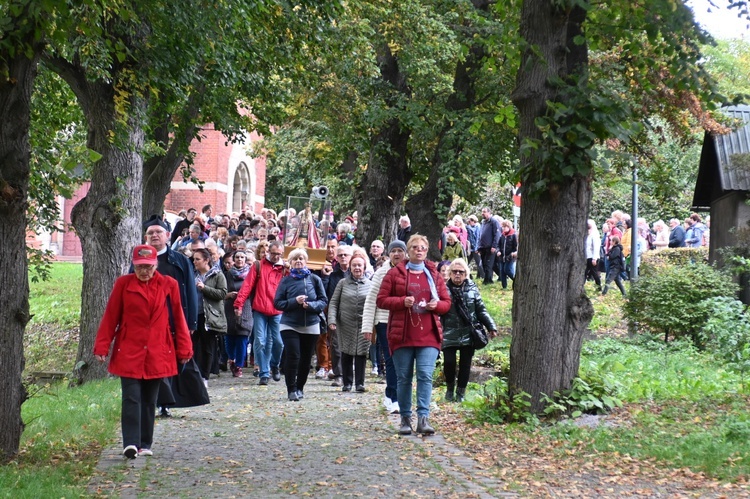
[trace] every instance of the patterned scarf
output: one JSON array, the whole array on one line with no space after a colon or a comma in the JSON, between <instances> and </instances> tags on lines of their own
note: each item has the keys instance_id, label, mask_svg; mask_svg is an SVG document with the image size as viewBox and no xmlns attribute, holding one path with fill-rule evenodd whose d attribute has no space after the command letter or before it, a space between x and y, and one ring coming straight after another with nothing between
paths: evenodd
<instances>
[{"instance_id":1,"label":"patterned scarf","mask_svg":"<svg viewBox=\"0 0 750 499\"><path fill-rule=\"evenodd\" d=\"M249 272L250 268L250 264L246 264L242 268L238 268L234 265L230 268L230 272L232 276L235 280L244 280L247 276Z\"/></svg>"},{"instance_id":2,"label":"patterned scarf","mask_svg":"<svg viewBox=\"0 0 750 499\"><path fill-rule=\"evenodd\" d=\"M303 279L311 274L311 272L308 268L304 267L305 268L299 269L295 268L291 269L290 274L294 279Z\"/></svg>"}]
</instances>

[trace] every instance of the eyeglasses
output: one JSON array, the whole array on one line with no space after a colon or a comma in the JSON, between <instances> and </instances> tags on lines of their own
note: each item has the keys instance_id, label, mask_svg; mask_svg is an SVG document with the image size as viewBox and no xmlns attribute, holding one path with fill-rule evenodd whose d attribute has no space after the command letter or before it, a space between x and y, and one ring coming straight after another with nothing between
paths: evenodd
<instances>
[{"instance_id":1,"label":"eyeglasses","mask_svg":"<svg viewBox=\"0 0 750 499\"><path fill-rule=\"evenodd\" d=\"M463 270L454 269L450 271L452 272L450 273L457 275L464 275L466 272Z\"/></svg>"},{"instance_id":2,"label":"eyeglasses","mask_svg":"<svg viewBox=\"0 0 750 499\"><path fill-rule=\"evenodd\" d=\"M411 246L411 249L418 251L427 251L428 248L425 246L418 246L414 245L416 246Z\"/></svg>"},{"instance_id":3,"label":"eyeglasses","mask_svg":"<svg viewBox=\"0 0 750 499\"><path fill-rule=\"evenodd\" d=\"M283 253L279 252L270 252L268 253L272 256L282 256Z\"/></svg>"}]
</instances>

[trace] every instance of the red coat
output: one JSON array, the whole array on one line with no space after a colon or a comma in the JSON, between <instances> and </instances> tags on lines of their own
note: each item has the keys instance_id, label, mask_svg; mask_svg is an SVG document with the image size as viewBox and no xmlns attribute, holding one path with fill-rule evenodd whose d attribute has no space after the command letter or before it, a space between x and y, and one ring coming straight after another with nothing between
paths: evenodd
<instances>
[{"instance_id":1,"label":"red coat","mask_svg":"<svg viewBox=\"0 0 750 499\"><path fill-rule=\"evenodd\" d=\"M391 352L403 347L419 347L432 346L440 350L442 342L442 325L438 316L448 313L451 306L451 299L444 280L438 273L435 264L429 261L425 262L426 270L430 272L436 287L439 297L437 308L428 315L432 322L431 327L425 329L423 337L406 337L406 322L408 318L408 310L404 303L404 299L407 295L407 273L406 260L387 272L380 287L376 302L378 308L390 310L387 333L388 345Z\"/></svg>"},{"instance_id":2,"label":"red coat","mask_svg":"<svg viewBox=\"0 0 750 499\"><path fill-rule=\"evenodd\" d=\"M251 264L250 270L242 285L234 302L233 307L241 310L254 289L255 289L255 295L251 304L253 310L267 316L273 316L280 315L282 312L276 309L274 305L274 300L277 289L282 279L286 275L285 266L281 263L274 265L264 257L260 262L260 276L256 273L257 267L256 263Z\"/></svg>"},{"instance_id":3,"label":"red coat","mask_svg":"<svg viewBox=\"0 0 750 499\"><path fill-rule=\"evenodd\" d=\"M192 343L181 305L178 283L172 278L156 272L149 282L141 282L135 274L124 275L116 280L97 333L94 348L94 355L108 356L113 338L114 343L108 369L113 375L139 379L154 379L177 375L177 359L188 359L193 356ZM171 302L176 331L174 337L170 330L170 321L167 306L167 295Z\"/></svg>"}]
</instances>

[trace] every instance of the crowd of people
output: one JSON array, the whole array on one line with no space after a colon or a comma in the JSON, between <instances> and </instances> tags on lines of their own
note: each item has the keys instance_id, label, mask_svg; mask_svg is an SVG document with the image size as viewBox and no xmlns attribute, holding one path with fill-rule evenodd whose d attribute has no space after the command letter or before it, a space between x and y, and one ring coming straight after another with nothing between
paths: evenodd
<instances>
[{"instance_id":1,"label":"crowd of people","mask_svg":"<svg viewBox=\"0 0 750 499\"><path fill-rule=\"evenodd\" d=\"M177 374L177 365L194 358L207 389L210 377L224 371L240 379L251 369L260 387L283 380L289 402L304 400L309 374L345 392L366 393L367 359L373 364L371 373L385 380L385 410L401 415L400 435L412 434L412 413L416 412L416 433L434 434L429 418L435 363L442 350L446 386L445 401L464 400L475 349L472 330L482 326L492 339L498 332L471 274L488 286L499 281L504 290L515 280L519 238L513 224L483 207L480 218L453 216L436 242L443 261L433 262L426 259L431 243L425 236L413 232L408 216L400 217L396 240L361 242L356 239L357 213L335 223L305 225L294 210L214 214L209 204L198 213L194 207L184 211L173 229L164 218L154 215L143 224L145 244L134 249L132 273L117 280L96 338L95 357L103 363L110 356L109 371L123 379L122 431L125 457L150 456L155 412L167 418L174 403L170 380ZM696 213L682 224L679 220L657 221L652 228L640 218L634 230L629 216L616 210L599 231L590 219L585 244L586 274L605 295L613 280L625 296L623 283L634 237L638 254L670 247L708 245L709 229ZM312 242L325 251L325 262L311 262L306 247ZM416 411L412 410L413 380L416 378Z\"/></svg>"}]
</instances>

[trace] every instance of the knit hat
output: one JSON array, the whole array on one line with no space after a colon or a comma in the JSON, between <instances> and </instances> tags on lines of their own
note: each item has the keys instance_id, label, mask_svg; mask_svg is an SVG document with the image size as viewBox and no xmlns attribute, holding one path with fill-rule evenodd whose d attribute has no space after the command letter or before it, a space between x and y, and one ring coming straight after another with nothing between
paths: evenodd
<instances>
[{"instance_id":1,"label":"knit hat","mask_svg":"<svg viewBox=\"0 0 750 499\"><path fill-rule=\"evenodd\" d=\"M157 225L163 228L168 232L170 232L169 226L164 222L160 216L156 215L152 215L147 221L143 223L143 230L145 231L148 227L152 226Z\"/></svg>"},{"instance_id":2,"label":"knit hat","mask_svg":"<svg viewBox=\"0 0 750 499\"><path fill-rule=\"evenodd\" d=\"M133 252L132 265L157 265L157 252L155 248L149 245L139 245L134 248Z\"/></svg>"},{"instance_id":3,"label":"knit hat","mask_svg":"<svg viewBox=\"0 0 750 499\"><path fill-rule=\"evenodd\" d=\"M391 251L395 249L399 248L405 252L406 252L406 245L403 241L399 240L393 240L388 246L387 252L389 255Z\"/></svg>"}]
</instances>

